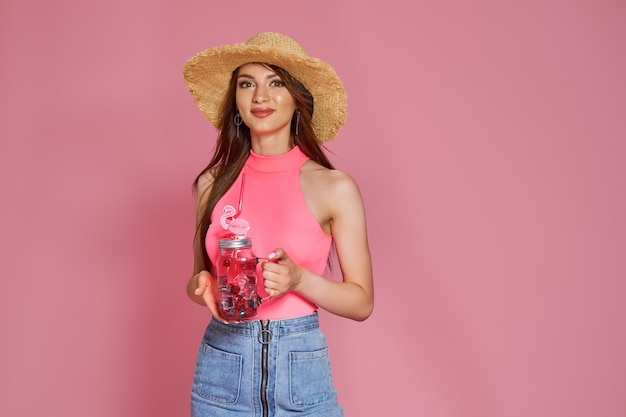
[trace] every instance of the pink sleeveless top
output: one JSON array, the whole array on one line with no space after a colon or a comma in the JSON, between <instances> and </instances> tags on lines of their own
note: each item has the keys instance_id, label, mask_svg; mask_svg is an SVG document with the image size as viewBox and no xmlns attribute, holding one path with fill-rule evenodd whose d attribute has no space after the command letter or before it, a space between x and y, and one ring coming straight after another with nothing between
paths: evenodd
<instances>
[{"instance_id":1,"label":"pink sleeveless top","mask_svg":"<svg viewBox=\"0 0 626 417\"><path fill-rule=\"evenodd\" d=\"M218 240L228 234L227 225L239 208L241 195L241 211L237 217L248 221L250 226L246 236L252 240L252 248L257 257L265 257L276 248L281 247L296 264L322 276L327 265L332 237L324 232L307 205L301 191L299 176L300 167L309 159L297 146L285 154L268 157L251 152L238 178L231 188L219 201L212 213L212 222L207 233L206 242L207 252L214 265L218 252ZM318 307L298 294L291 292L263 303L254 319L268 319L272 320L298 317L314 312ZM259 274L259 294L264 297L262 278ZM242 193L242 177L244 184Z\"/></svg>"}]
</instances>

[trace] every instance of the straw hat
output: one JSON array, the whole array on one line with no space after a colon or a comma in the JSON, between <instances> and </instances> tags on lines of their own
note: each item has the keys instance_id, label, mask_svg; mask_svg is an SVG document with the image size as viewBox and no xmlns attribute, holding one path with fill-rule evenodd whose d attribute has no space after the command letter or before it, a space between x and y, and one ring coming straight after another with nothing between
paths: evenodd
<instances>
[{"instance_id":1,"label":"straw hat","mask_svg":"<svg viewBox=\"0 0 626 417\"><path fill-rule=\"evenodd\" d=\"M332 67L319 59L308 56L299 44L287 36L276 33L262 33L252 37L243 44L211 48L197 54L186 62L183 72L185 83L193 98L206 118L216 127L221 125L220 112L233 71L241 65L252 62L266 63L278 66L287 71L307 88L314 98L314 110L312 120L312 127L320 143L332 140L346 120L347 97L342 82Z\"/></svg>"}]
</instances>

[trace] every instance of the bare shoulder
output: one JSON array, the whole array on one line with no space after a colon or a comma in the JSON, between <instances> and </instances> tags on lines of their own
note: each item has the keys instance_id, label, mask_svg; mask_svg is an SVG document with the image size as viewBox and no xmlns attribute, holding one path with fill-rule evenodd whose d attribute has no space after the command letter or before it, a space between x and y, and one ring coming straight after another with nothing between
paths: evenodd
<instances>
[{"instance_id":1,"label":"bare shoulder","mask_svg":"<svg viewBox=\"0 0 626 417\"><path fill-rule=\"evenodd\" d=\"M207 170L200 175L197 179L195 186L194 191L196 202L196 221L199 222L204 215L205 209L207 205L209 200L209 196L215 179L213 174L211 171Z\"/></svg>"},{"instance_id":2,"label":"bare shoulder","mask_svg":"<svg viewBox=\"0 0 626 417\"><path fill-rule=\"evenodd\" d=\"M332 219L336 217L338 213L349 207L353 207L362 205L361 195L358 185L351 175L343 171L326 168L312 161L308 161L303 167L301 171L301 184L304 195L313 211L319 213L320 220L327 219Z\"/></svg>"},{"instance_id":3,"label":"bare shoulder","mask_svg":"<svg viewBox=\"0 0 626 417\"><path fill-rule=\"evenodd\" d=\"M334 169L327 168L313 161L309 160L303 167L301 171L301 179L310 185L324 188L326 192L341 192L358 190L358 186L355 180L346 172Z\"/></svg>"},{"instance_id":4,"label":"bare shoulder","mask_svg":"<svg viewBox=\"0 0 626 417\"><path fill-rule=\"evenodd\" d=\"M207 198L209 194L213 184L214 180L214 175L211 170L207 170L199 176L197 181L195 190L197 197L202 198Z\"/></svg>"}]
</instances>

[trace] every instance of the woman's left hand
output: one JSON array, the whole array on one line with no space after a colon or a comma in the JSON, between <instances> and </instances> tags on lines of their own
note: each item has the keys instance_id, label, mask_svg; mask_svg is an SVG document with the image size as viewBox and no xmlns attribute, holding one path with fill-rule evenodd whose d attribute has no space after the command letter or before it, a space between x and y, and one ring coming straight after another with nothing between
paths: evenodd
<instances>
[{"instance_id":1,"label":"woman's left hand","mask_svg":"<svg viewBox=\"0 0 626 417\"><path fill-rule=\"evenodd\" d=\"M262 263L262 276L264 280L264 289L267 295L273 297L279 297L290 291L295 289L300 282L302 275L302 269L294 263L283 249L278 248L268 255L269 260Z\"/></svg>"}]
</instances>

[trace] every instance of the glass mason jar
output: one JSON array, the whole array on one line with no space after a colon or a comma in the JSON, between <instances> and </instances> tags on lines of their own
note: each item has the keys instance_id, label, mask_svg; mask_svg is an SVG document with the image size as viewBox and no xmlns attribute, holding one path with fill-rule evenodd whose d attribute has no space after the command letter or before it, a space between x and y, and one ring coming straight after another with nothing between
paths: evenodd
<instances>
[{"instance_id":1,"label":"glass mason jar","mask_svg":"<svg viewBox=\"0 0 626 417\"><path fill-rule=\"evenodd\" d=\"M218 306L220 313L225 319L240 320L254 317L257 313L260 300L257 291L257 266L258 260L252 251L250 239L227 239L219 241L219 251L216 268L218 287Z\"/></svg>"}]
</instances>

